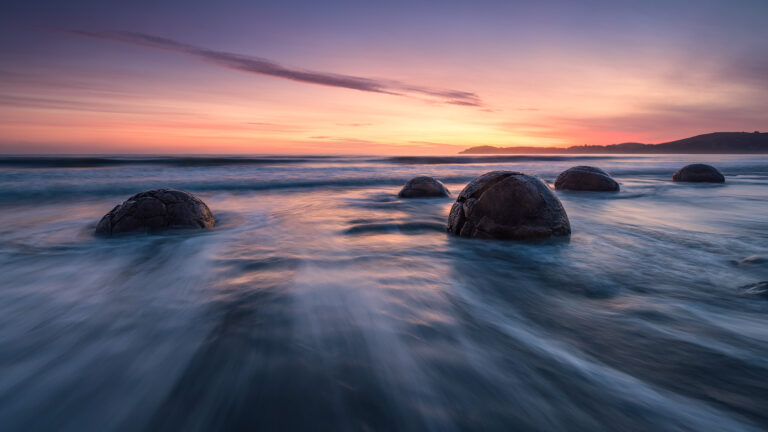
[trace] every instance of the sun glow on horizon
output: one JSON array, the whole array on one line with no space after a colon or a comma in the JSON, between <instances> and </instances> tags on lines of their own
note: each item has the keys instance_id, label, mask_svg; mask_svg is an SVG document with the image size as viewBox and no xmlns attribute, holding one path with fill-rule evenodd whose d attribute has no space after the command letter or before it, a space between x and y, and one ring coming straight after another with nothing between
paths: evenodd
<instances>
[{"instance_id":1,"label":"sun glow on horizon","mask_svg":"<svg viewBox=\"0 0 768 432\"><path fill-rule=\"evenodd\" d=\"M666 26L674 16L651 6L635 6L647 14L630 13L618 4L587 17L565 2L557 12L532 5L507 5L490 14L463 6L438 12L403 5L411 14L382 15L375 6L344 9L343 19L324 20L299 8L292 13L305 19L305 27L288 35L275 24L291 20L280 11L272 11L274 17L255 6L237 14L216 10L225 26L199 27L192 15L179 15L173 6L157 6L157 23L147 22L142 16L120 18L110 7L100 31L88 19L60 22L55 17L31 27L6 26L3 32L16 42L0 44L0 153L279 153L448 154L474 146L562 147L637 142L656 143L709 132L768 129L768 86L762 75L763 61L755 56L768 42L753 30L760 15L708 5L697 12L675 5L690 18L674 29ZM8 16L28 23L35 14L23 7ZM738 51L721 41L723 35L741 42ZM262 26L244 25L254 17ZM415 25L410 17L420 18L425 25ZM398 28L403 35L391 36L391 28ZM603 13L610 14L612 21L600 20Z\"/></svg>"}]
</instances>

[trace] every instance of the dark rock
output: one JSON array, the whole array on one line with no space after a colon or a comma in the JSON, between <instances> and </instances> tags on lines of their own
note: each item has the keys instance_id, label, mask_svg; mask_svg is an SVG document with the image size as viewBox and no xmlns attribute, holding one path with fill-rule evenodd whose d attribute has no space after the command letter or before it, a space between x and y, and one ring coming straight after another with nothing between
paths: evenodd
<instances>
[{"instance_id":1,"label":"dark rock","mask_svg":"<svg viewBox=\"0 0 768 432\"><path fill-rule=\"evenodd\" d=\"M192 194L182 191L170 189L156 189L133 195L124 202L113 209L100 220L95 231L96 235L108 235L131 232L151 232L169 229L186 228L212 228L215 223L213 216L206 204Z\"/></svg>"},{"instance_id":2,"label":"dark rock","mask_svg":"<svg viewBox=\"0 0 768 432\"><path fill-rule=\"evenodd\" d=\"M464 237L506 239L528 239L567 235L571 232L569 221L566 213L559 200L543 182L535 177L512 171L493 171L476 178L465 187L458 197L450 212L447 228L449 232Z\"/></svg>"},{"instance_id":3,"label":"dark rock","mask_svg":"<svg viewBox=\"0 0 768 432\"><path fill-rule=\"evenodd\" d=\"M723 174L718 170L712 166L704 164L692 164L684 167L679 170L673 175L672 180L680 182L710 182L721 183L725 181Z\"/></svg>"},{"instance_id":4,"label":"dark rock","mask_svg":"<svg viewBox=\"0 0 768 432\"><path fill-rule=\"evenodd\" d=\"M406 183L398 194L399 197L404 198L429 197L446 197L451 195L443 183L433 177L427 176L419 176L413 178Z\"/></svg>"},{"instance_id":5,"label":"dark rock","mask_svg":"<svg viewBox=\"0 0 768 432\"><path fill-rule=\"evenodd\" d=\"M555 189L562 190L593 191L619 191L619 184L613 179L606 172L599 168L588 166L576 166L564 171L558 175L555 181Z\"/></svg>"},{"instance_id":6,"label":"dark rock","mask_svg":"<svg viewBox=\"0 0 768 432\"><path fill-rule=\"evenodd\" d=\"M758 296L768 298L768 281L762 281L741 287L741 292L745 295L754 296Z\"/></svg>"}]
</instances>

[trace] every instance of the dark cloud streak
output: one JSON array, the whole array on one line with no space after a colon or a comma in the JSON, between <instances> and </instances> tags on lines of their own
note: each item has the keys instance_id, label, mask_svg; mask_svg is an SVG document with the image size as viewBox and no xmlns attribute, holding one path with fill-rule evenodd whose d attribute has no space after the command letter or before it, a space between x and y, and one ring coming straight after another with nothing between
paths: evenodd
<instances>
[{"instance_id":1,"label":"dark cloud streak","mask_svg":"<svg viewBox=\"0 0 768 432\"><path fill-rule=\"evenodd\" d=\"M442 103L462 106L479 107L484 106L479 96L471 92L447 89L438 89L412 85L393 80L383 80L332 73L304 70L285 67L267 59L207 49L179 42L171 39L133 32L103 32L80 30L65 30L66 33L96 39L120 42L187 54L214 65L234 70L306 83L361 91L409 97L422 97L435 98Z\"/></svg>"},{"instance_id":2,"label":"dark cloud streak","mask_svg":"<svg viewBox=\"0 0 768 432\"><path fill-rule=\"evenodd\" d=\"M103 113L138 114L147 114L145 113L168 115L185 116L190 115L189 113L163 108L152 108L142 105L127 103L119 101L112 103L106 103L97 101L61 99L53 98L23 96L6 94L0 94L0 107L11 107L19 109L23 108L40 109L46 109Z\"/></svg>"}]
</instances>

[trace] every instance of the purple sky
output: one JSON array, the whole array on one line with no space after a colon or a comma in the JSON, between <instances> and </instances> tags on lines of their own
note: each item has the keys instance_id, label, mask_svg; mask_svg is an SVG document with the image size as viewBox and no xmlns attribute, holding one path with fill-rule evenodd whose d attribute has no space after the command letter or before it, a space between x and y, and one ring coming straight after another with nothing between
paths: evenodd
<instances>
[{"instance_id":1,"label":"purple sky","mask_svg":"<svg viewBox=\"0 0 768 432\"><path fill-rule=\"evenodd\" d=\"M0 8L0 153L121 153L125 152L242 153L284 152L311 153L451 153L472 145L561 146L629 141L660 142L713 131L768 131L768 1L615 1L606 1L350 2L189 2L5 2Z\"/></svg>"}]
</instances>

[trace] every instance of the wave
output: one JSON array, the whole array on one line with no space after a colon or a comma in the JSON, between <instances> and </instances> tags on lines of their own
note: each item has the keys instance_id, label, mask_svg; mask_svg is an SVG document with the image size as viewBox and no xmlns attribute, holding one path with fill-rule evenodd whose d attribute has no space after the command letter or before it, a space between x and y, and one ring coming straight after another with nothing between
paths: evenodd
<instances>
[{"instance_id":1,"label":"wave","mask_svg":"<svg viewBox=\"0 0 768 432\"><path fill-rule=\"evenodd\" d=\"M562 156L540 155L506 155L502 156L400 156L383 159L383 161L395 164L468 164L491 163L518 162L575 161L586 160L615 159L631 159L634 157L618 156Z\"/></svg>"},{"instance_id":2,"label":"wave","mask_svg":"<svg viewBox=\"0 0 768 432\"><path fill-rule=\"evenodd\" d=\"M377 157L319 155L313 156L299 156L277 155L256 157L246 156L6 156L0 157L0 167L19 168L92 168L122 166L154 166L195 167L241 165L303 164L311 163L332 162L340 164L361 163L388 163L402 165L472 164L489 163L587 160L627 158L626 156L567 156L533 155L475 156L411 156Z\"/></svg>"},{"instance_id":3,"label":"wave","mask_svg":"<svg viewBox=\"0 0 768 432\"><path fill-rule=\"evenodd\" d=\"M379 234L388 233L404 233L445 232L446 228L444 223L428 222L420 222L389 223L375 223L359 224L344 230L344 234L351 235Z\"/></svg>"},{"instance_id":4,"label":"wave","mask_svg":"<svg viewBox=\"0 0 768 432\"><path fill-rule=\"evenodd\" d=\"M56 201L76 197L98 197L120 195L128 196L146 190L160 188L169 188L185 190L195 193L216 192L242 193L274 190L291 191L377 187L392 187L392 195L408 180L409 176L375 177L376 176L360 177L336 178L330 176L323 178L305 179L272 179L232 180L216 179L208 182L198 179L138 180L132 179L126 182L110 181L93 181L85 178L81 184L65 183L47 183L42 177L31 181L7 183L0 190L0 202L46 200ZM653 170L617 170L610 172L622 181L621 176L631 175L641 179L668 181L672 173L668 170L651 169ZM475 172L465 175L437 176L444 183L454 185L465 185L476 177ZM648 191L643 187L631 194L611 195L610 199L627 199L646 195ZM548 182L554 181L555 173L539 173L539 177ZM727 175L735 175L739 170L725 170ZM749 178L741 177L740 182L753 183ZM752 167L747 170L751 174L759 174ZM483 172L478 170L477 175Z\"/></svg>"},{"instance_id":5,"label":"wave","mask_svg":"<svg viewBox=\"0 0 768 432\"><path fill-rule=\"evenodd\" d=\"M56 156L6 156L0 158L0 167L19 168L91 168L140 165L159 165L183 167L194 167L242 165L296 164L318 162L339 161L339 157L333 156L290 156L256 157L222 156L210 157L206 156L162 157L149 156L145 157L139 156L135 157L107 156L102 157Z\"/></svg>"},{"instance_id":6,"label":"wave","mask_svg":"<svg viewBox=\"0 0 768 432\"><path fill-rule=\"evenodd\" d=\"M649 156L573 155L545 155L439 156L402 156L384 157L321 155L304 155L298 156L282 155L260 156L9 156L0 156L0 168L19 169L37 168L42 169L108 168L131 167L152 167L199 168L264 166L333 164L341 168L363 164L383 166L434 165L449 165L520 164L542 162L570 162L586 164L592 161L637 161L641 165ZM659 166L657 161L655 166L632 166L608 168L609 173L616 175L631 175L670 174L680 167L667 167ZM750 164L739 166L725 163L720 169L727 175L763 175L768 172L768 166L760 164ZM666 164L674 161L658 161Z\"/></svg>"},{"instance_id":7,"label":"wave","mask_svg":"<svg viewBox=\"0 0 768 432\"><path fill-rule=\"evenodd\" d=\"M358 178L334 179L325 178L308 180L298 180L234 181L166 181L161 183L153 182L109 183L86 183L82 185L33 185L25 184L21 186L11 188L7 187L0 190L0 201L32 200L45 199L57 200L75 196L90 196L95 197L122 194L128 196L148 189L163 188L179 189L194 192L228 192L237 193L242 192L295 189L299 190L348 188L380 186L402 186L408 178L393 177L383 178L368 177L364 178ZM467 183L475 177L450 177L441 179L448 183ZM397 190L391 191L394 195Z\"/></svg>"}]
</instances>

